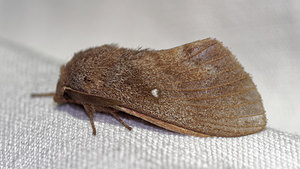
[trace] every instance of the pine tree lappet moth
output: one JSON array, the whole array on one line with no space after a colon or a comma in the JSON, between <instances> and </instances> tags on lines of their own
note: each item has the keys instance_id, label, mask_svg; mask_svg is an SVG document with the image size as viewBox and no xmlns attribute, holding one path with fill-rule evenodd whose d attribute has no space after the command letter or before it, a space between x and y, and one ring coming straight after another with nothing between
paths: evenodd
<instances>
[{"instance_id":1,"label":"pine tree lappet moth","mask_svg":"<svg viewBox=\"0 0 300 169\"><path fill-rule=\"evenodd\" d=\"M218 41L214 39L209 38L202 40L196 41L166 50L134 49L121 48L115 45L105 45L78 52L67 64L61 67L60 77L57 84L56 93L40 94L35 94L31 96L54 96L54 101L59 104L72 103L82 105L90 119L94 136L96 131L93 119L94 112L105 112L110 114L131 131L131 128L119 118L116 112L121 111L137 117L163 128L179 133L203 137L210 136L235 137L255 133L263 130L266 125L266 117L261 97L249 74L245 72L243 68L232 53Z\"/></svg>"}]
</instances>

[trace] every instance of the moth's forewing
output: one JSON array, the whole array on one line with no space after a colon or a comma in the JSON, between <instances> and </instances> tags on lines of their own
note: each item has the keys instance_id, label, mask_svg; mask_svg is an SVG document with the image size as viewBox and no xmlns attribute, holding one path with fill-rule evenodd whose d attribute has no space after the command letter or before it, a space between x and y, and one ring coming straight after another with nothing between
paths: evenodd
<instances>
[{"instance_id":1,"label":"moth's forewing","mask_svg":"<svg viewBox=\"0 0 300 169\"><path fill-rule=\"evenodd\" d=\"M119 83L118 87L120 91L125 90L130 87L134 94L125 93L132 99L125 100L126 106L133 109L144 115L184 129L202 134L213 136L238 136L245 135L257 132L263 129L266 124L266 120L265 113L260 96L252 80L229 50L216 40L212 39L207 39L176 47L168 50L156 51L148 51L133 59L127 58L123 68L125 81Z\"/></svg>"}]
</instances>

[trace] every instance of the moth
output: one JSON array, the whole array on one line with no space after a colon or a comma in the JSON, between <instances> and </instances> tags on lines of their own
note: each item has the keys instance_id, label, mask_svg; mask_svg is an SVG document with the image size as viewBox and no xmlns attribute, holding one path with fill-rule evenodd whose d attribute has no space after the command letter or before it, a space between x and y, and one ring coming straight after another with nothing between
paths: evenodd
<instances>
[{"instance_id":1,"label":"moth","mask_svg":"<svg viewBox=\"0 0 300 169\"><path fill-rule=\"evenodd\" d=\"M165 50L133 49L121 48L115 45L105 45L78 52L67 64L62 66L55 93L43 94L33 94L33 96L54 96L54 101L59 104L72 103L82 105L91 122L94 136L96 131L93 119L94 112L108 112L130 131L132 129L120 119L116 113L121 111L137 117L168 130L180 133L202 137L213 136L231 137L247 135L261 131L266 125L266 117L261 97L250 76L244 70L233 54L216 39L207 38Z\"/></svg>"}]
</instances>

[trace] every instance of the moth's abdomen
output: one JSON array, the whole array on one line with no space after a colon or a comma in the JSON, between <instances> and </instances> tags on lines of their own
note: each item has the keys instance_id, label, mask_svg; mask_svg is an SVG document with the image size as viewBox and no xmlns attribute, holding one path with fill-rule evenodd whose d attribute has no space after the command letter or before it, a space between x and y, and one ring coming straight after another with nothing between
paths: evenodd
<instances>
[{"instance_id":1,"label":"moth's abdomen","mask_svg":"<svg viewBox=\"0 0 300 169\"><path fill-rule=\"evenodd\" d=\"M219 42L211 38L191 43L168 50L158 51L158 55L145 55L139 60L135 60L134 64L145 65L140 68L140 76L144 78L142 85L147 86L149 95L140 97L141 102L132 103L134 108L153 117L186 129L213 136L236 136L245 135L262 130L266 124L266 119L262 103L261 98L252 80L235 58L230 51ZM154 90L156 94L150 93Z\"/></svg>"}]
</instances>

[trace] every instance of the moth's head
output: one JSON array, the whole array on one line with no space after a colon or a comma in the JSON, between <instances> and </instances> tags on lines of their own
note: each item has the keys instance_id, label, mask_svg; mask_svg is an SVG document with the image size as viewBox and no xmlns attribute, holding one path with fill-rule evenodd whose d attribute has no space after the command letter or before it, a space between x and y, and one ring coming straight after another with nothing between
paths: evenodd
<instances>
[{"instance_id":1,"label":"moth's head","mask_svg":"<svg viewBox=\"0 0 300 169\"><path fill-rule=\"evenodd\" d=\"M76 54L67 64L62 66L60 70L60 75L59 79L57 83L55 96L54 97L54 101L59 104L70 103L76 103L76 100L72 100L65 91L66 88L70 88L79 91L84 92L88 92L95 85L91 79L91 75L89 71L86 67L88 65L92 65L90 64L86 64L81 60L85 57L82 57L84 53L80 53ZM99 74L101 73L96 73Z\"/></svg>"},{"instance_id":2,"label":"moth's head","mask_svg":"<svg viewBox=\"0 0 300 169\"><path fill-rule=\"evenodd\" d=\"M68 102L64 95L64 86L68 85L67 84L68 79L67 78L65 70L65 66L62 66L61 68L60 77L57 84L56 91L56 92L53 99L54 99L55 102L59 104L63 104Z\"/></svg>"},{"instance_id":3,"label":"moth's head","mask_svg":"<svg viewBox=\"0 0 300 169\"><path fill-rule=\"evenodd\" d=\"M116 56L112 57L112 51L116 50L116 46L103 46L103 47L87 49L87 50L76 53L70 61L65 65L61 67L60 72L60 77L58 81L56 89L56 93L53 100L59 104L70 102L74 102L77 100L71 100L64 92L65 87L67 87L81 92L88 93L95 89L99 90L104 84L103 81L107 77L105 73L107 70L102 68L108 67L107 68L115 64L111 60L117 60Z\"/></svg>"}]
</instances>

